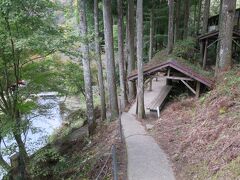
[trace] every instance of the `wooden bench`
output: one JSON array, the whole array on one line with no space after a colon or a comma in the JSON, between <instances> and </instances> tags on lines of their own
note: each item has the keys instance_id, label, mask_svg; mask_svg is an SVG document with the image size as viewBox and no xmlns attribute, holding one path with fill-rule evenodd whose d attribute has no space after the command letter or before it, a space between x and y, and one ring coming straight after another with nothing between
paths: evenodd
<instances>
[{"instance_id":1,"label":"wooden bench","mask_svg":"<svg viewBox=\"0 0 240 180\"><path fill-rule=\"evenodd\" d=\"M147 109L151 110L150 111L152 110L156 110L157 111L158 119L160 116L160 110L165 100L172 88L172 86L166 85L164 86L162 86L161 90L160 88L160 93L158 95L147 107Z\"/></svg>"}]
</instances>

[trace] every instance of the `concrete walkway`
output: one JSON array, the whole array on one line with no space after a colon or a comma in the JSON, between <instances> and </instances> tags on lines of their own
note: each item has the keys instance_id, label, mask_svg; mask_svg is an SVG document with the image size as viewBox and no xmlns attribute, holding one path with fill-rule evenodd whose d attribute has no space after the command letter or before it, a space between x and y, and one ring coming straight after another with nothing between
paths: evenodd
<instances>
[{"instance_id":1,"label":"concrete walkway","mask_svg":"<svg viewBox=\"0 0 240 180\"><path fill-rule=\"evenodd\" d=\"M148 134L145 129L140 122L136 120L134 115L136 105L134 104L128 113L122 113L122 123L123 131L126 143L128 159L128 179L131 180L175 180L173 172L166 155L161 149L154 139L150 136ZM154 82L153 87L153 91L145 94L145 100L148 95L150 99L153 99L152 95L156 94L157 88L161 82Z\"/></svg>"}]
</instances>

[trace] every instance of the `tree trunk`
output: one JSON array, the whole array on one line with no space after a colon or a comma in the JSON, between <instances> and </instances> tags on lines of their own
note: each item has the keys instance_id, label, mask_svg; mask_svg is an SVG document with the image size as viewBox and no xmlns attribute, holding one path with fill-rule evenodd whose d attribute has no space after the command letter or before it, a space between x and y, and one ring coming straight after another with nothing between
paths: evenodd
<instances>
[{"instance_id":1,"label":"tree trunk","mask_svg":"<svg viewBox=\"0 0 240 180\"><path fill-rule=\"evenodd\" d=\"M26 150L25 145L22 139L21 134L22 134L21 127L21 122L20 111L16 109L15 110L14 114L12 118L13 119L15 119L16 125L16 126L13 130L13 135L17 143L19 152L19 157L18 162L19 164L18 169L21 175L21 179L26 179L27 174L26 169L26 165L28 162L28 155ZM17 101L14 100L14 107L18 106L17 105ZM16 100L18 96L16 94L15 96Z\"/></svg>"},{"instance_id":2,"label":"tree trunk","mask_svg":"<svg viewBox=\"0 0 240 180\"><path fill-rule=\"evenodd\" d=\"M28 157L28 156L24 143L21 138L21 134L19 130L18 130L14 132L13 131L14 137L18 145L19 151L19 158L18 162L19 164L18 168L20 172L21 176L21 179L24 180L25 180L27 175L26 170L26 164L28 160L27 161ZM19 127L18 125L17 130Z\"/></svg>"},{"instance_id":3,"label":"tree trunk","mask_svg":"<svg viewBox=\"0 0 240 180\"><path fill-rule=\"evenodd\" d=\"M135 56L134 39L135 34L134 27L134 0L128 0L128 28L127 26L128 32L128 40L127 38L129 50L128 65L128 75L132 74L131 73L135 68L135 61L136 63ZM129 100L131 100L135 98L136 94L136 87L134 82L130 81L128 81L129 94L128 96Z\"/></svg>"},{"instance_id":4,"label":"tree trunk","mask_svg":"<svg viewBox=\"0 0 240 180\"><path fill-rule=\"evenodd\" d=\"M101 109L101 119L104 120L106 119L106 110L105 93L104 83L103 72L102 63L100 50L100 46L99 27L99 15L98 4L98 0L94 0L94 19L95 37L95 50L97 63L98 69L98 84L100 93Z\"/></svg>"},{"instance_id":5,"label":"tree trunk","mask_svg":"<svg viewBox=\"0 0 240 180\"><path fill-rule=\"evenodd\" d=\"M125 109L126 106L128 101L127 102L126 85L126 79L124 65L124 54L123 37L123 13L122 0L118 0L117 2L118 6L118 47L119 65L119 74L120 80L121 98L121 111Z\"/></svg>"},{"instance_id":6,"label":"tree trunk","mask_svg":"<svg viewBox=\"0 0 240 180\"><path fill-rule=\"evenodd\" d=\"M236 5L236 0L230 0L232 1L227 0L223 0L222 3L221 16L220 14L221 20L219 23L219 53L217 61L217 65L216 69L222 70L226 70L230 68L231 68L232 62L232 39L233 33L234 21Z\"/></svg>"},{"instance_id":7,"label":"tree trunk","mask_svg":"<svg viewBox=\"0 0 240 180\"><path fill-rule=\"evenodd\" d=\"M153 13L154 9L154 1L152 0L152 6L150 14L150 27L149 42L149 61L151 61L153 54L153 40L154 26L154 19L153 15L154 17L154 11Z\"/></svg>"},{"instance_id":8,"label":"tree trunk","mask_svg":"<svg viewBox=\"0 0 240 180\"><path fill-rule=\"evenodd\" d=\"M174 36L173 38L174 34L174 0L168 0L169 11L169 15L168 30L168 46L167 51L168 49L168 54L171 54L172 53L174 41Z\"/></svg>"},{"instance_id":9,"label":"tree trunk","mask_svg":"<svg viewBox=\"0 0 240 180\"><path fill-rule=\"evenodd\" d=\"M185 0L184 7L184 29L183 38L186 39L188 35L188 26L189 20L190 2L189 0Z\"/></svg>"},{"instance_id":10,"label":"tree trunk","mask_svg":"<svg viewBox=\"0 0 240 180\"><path fill-rule=\"evenodd\" d=\"M103 13L104 27L105 47L106 58L107 70L108 92L109 90L109 102L111 113L111 120L113 120L118 114L118 106L117 97L116 86L115 69L114 52L113 41L112 16L111 4L111 0L103 0Z\"/></svg>"},{"instance_id":11,"label":"tree trunk","mask_svg":"<svg viewBox=\"0 0 240 180\"><path fill-rule=\"evenodd\" d=\"M193 32L191 32L191 36L197 35L196 34L196 29L197 15L197 4L198 4L195 0L194 2L194 12L193 21L193 25L194 29L193 27Z\"/></svg>"},{"instance_id":12,"label":"tree trunk","mask_svg":"<svg viewBox=\"0 0 240 180\"><path fill-rule=\"evenodd\" d=\"M181 34L179 29L180 21L181 17L180 19L181 12L180 14L181 10L181 0L177 0L176 3L176 9L175 14L176 14L175 18L175 22L174 37L174 42L175 42L180 39L180 34Z\"/></svg>"},{"instance_id":13,"label":"tree trunk","mask_svg":"<svg viewBox=\"0 0 240 180\"><path fill-rule=\"evenodd\" d=\"M197 27L196 32L197 36L200 32L200 28L201 16L202 12L201 14L202 8L202 0L199 0L198 3L198 14L197 25L196 29Z\"/></svg>"},{"instance_id":14,"label":"tree trunk","mask_svg":"<svg viewBox=\"0 0 240 180\"><path fill-rule=\"evenodd\" d=\"M144 98L144 88L143 69L143 0L137 0L136 22L137 30L137 55L138 73L138 83L137 94L138 118L142 119L145 118Z\"/></svg>"},{"instance_id":15,"label":"tree trunk","mask_svg":"<svg viewBox=\"0 0 240 180\"><path fill-rule=\"evenodd\" d=\"M205 0L204 5L203 20L202 34L204 34L208 32L208 21L209 17L210 5L210 0Z\"/></svg>"},{"instance_id":16,"label":"tree trunk","mask_svg":"<svg viewBox=\"0 0 240 180\"><path fill-rule=\"evenodd\" d=\"M86 103L87 113L88 125L89 135L93 135L95 126L94 110L93 101L92 85L91 72L90 66L89 51L88 41L86 40L87 36L87 28L86 15L85 8L86 10L85 4L86 6L86 0L78 0L78 8L80 20L79 26L80 34L81 38L85 40L84 42L81 42L80 48L82 55L82 60L84 76L85 93L86 97Z\"/></svg>"}]
</instances>

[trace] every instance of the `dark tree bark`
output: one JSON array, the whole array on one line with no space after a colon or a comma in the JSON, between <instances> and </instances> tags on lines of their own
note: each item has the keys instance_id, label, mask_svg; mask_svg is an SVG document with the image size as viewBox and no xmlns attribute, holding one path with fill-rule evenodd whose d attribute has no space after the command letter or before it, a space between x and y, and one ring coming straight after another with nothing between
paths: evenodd
<instances>
[{"instance_id":1,"label":"dark tree bark","mask_svg":"<svg viewBox=\"0 0 240 180\"><path fill-rule=\"evenodd\" d=\"M176 2L175 15L176 13L175 18L175 22L174 37L174 42L175 42L180 39L181 35L181 32L179 28L180 24L180 21L181 17L180 19L181 12L180 14L181 10L181 0L177 0Z\"/></svg>"},{"instance_id":2,"label":"dark tree bark","mask_svg":"<svg viewBox=\"0 0 240 180\"><path fill-rule=\"evenodd\" d=\"M136 60L135 57L134 38L135 37L134 22L134 0L128 0L128 21L127 25L128 33L128 39L127 37L129 51L128 64L128 75L130 75L133 70L134 70L136 66L135 65ZM131 100L135 98L136 94L136 87L134 82L128 81L129 94L128 96L129 100Z\"/></svg>"},{"instance_id":3,"label":"dark tree bark","mask_svg":"<svg viewBox=\"0 0 240 180\"><path fill-rule=\"evenodd\" d=\"M232 1L227 0L223 0L222 3L221 15L221 20L219 23L219 49L217 61L217 65L216 69L221 71L224 70L231 68L232 62L232 37L233 33L234 21L236 5L236 0L230 0Z\"/></svg>"},{"instance_id":4,"label":"dark tree bark","mask_svg":"<svg viewBox=\"0 0 240 180\"><path fill-rule=\"evenodd\" d=\"M21 175L21 179L25 180L27 176L26 165L28 162L28 155L26 150L25 145L22 139L21 134L22 134L21 125L20 111L18 110L17 110L13 113L16 115L12 118L15 119L16 119L16 126L13 131L13 134L18 146L19 150L18 167L18 169ZM15 105L17 101L13 101L14 103ZM16 97L14 98L17 98L17 94ZM16 106L17 105L13 106L16 107ZM18 87L17 88L18 90Z\"/></svg>"},{"instance_id":5,"label":"dark tree bark","mask_svg":"<svg viewBox=\"0 0 240 180\"><path fill-rule=\"evenodd\" d=\"M96 58L98 69L98 83L100 96L101 106L101 119L104 120L106 119L106 110L105 93L104 83L103 72L102 62L101 57L100 48L99 25L99 15L98 4L98 0L94 0L94 19L95 37L95 48Z\"/></svg>"},{"instance_id":6,"label":"dark tree bark","mask_svg":"<svg viewBox=\"0 0 240 180\"><path fill-rule=\"evenodd\" d=\"M128 102L127 98L126 89L126 78L124 64L124 54L123 37L123 7L122 0L118 0L117 2L118 6L118 47L119 65L119 74L120 80L121 98L121 110L124 110Z\"/></svg>"},{"instance_id":7,"label":"dark tree bark","mask_svg":"<svg viewBox=\"0 0 240 180\"><path fill-rule=\"evenodd\" d=\"M86 97L87 117L88 121L88 125L89 135L93 135L95 127L94 109L93 102L92 84L91 73L90 65L89 52L89 47L87 39L86 40L87 34L87 28L86 15L85 8L86 10L85 4L86 6L86 0L78 0L78 8L80 19L79 27L80 33L81 38L85 40L85 42L81 42L80 48L82 55L82 60L84 76L85 93Z\"/></svg>"},{"instance_id":8,"label":"dark tree bark","mask_svg":"<svg viewBox=\"0 0 240 180\"><path fill-rule=\"evenodd\" d=\"M113 120L118 114L118 104L117 97L116 84L115 69L114 52L113 41L112 16L111 4L111 0L103 0L103 12L104 28L105 48L106 57L107 71L108 90L109 92L109 102L111 114L111 120Z\"/></svg>"},{"instance_id":9,"label":"dark tree bark","mask_svg":"<svg viewBox=\"0 0 240 180\"><path fill-rule=\"evenodd\" d=\"M174 0L168 0L169 11L169 15L168 30L168 46L167 51L168 49L168 54L171 54L173 49L174 41Z\"/></svg>"},{"instance_id":10,"label":"dark tree bark","mask_svg":"<svg viewBox=\"0 0 240 180\"><path fill-rule=\"evenodd\" d=\"M148 52L149 56L149 61L151 61L153 54L153 42L154 26L154 2L153 0L151 1L152 5L150 12L150 27L149 32L150 30L149 39L149 54Z\"/></svg>"},{"instance_id":11,"label":"dark tree bark","mask_svg":"<svg viewBox=\"0 0 240 180\"><path fill-rule=\"evenodd\" d=\"M211 0L205 0L204 2L204 6L203 19L202 34L209 32L208 31L208 21L209 17L210 5Z\"/></svg>"},{"instance_id":12,"label":"dark tree bark","mask_svg":"<svg viewBox=\"0 0 240 180\"><path fill-rule=\"evenodd\" d=\"M222 12L223 0L220 0L220 4L219 13L219 20L218 21L220 26L221 19L223 18L221 18L222 16Z\"/></svg>"},{"instance_id":13,"label":"dark tree bark","mask_svg":"<svg viewBox=\"0 0 240 180\"><path fill-rule=\"evenodd\" d=\"M137 6L136 17L137 35L137 56L138 74L138 79L137 98L137 102L138 108L137 106L138 114L138 118L142 119L145 118L144 98L144 88L143 69L143 0L137 0Z\"/></svg>"},{"instance_id":14,"label":"dark tree bark","mask_svg":"<svg viewBox=\"0 0 240 180\"><path fill-rule=\"evenodd\" d=\"M191 35L196 35L196 29L197 15L197 5L198 5L194 0L194 10L193 23L194 29L193 27L194 30Z\"/></svg>"},{"instance_id":15,"label":"dark tree bark","mask_svg":"<svg viewBox=\"0 0 240 180\"><path fill-rule=\"evenodd\" d=\"M202 0L199 0L198 3L198 14L197 25L196 29L197 27L196 31L197 35L201 32L200 29L201 15L202 15L201 10L202 12Z\"/></svg>"},{"instance_id":16,"label":"dark tree bark","mask_svg":"<svg viewBox=\"0 0 240 180\"><path fill-rule=\"evenodd\" d=\"M183 38L186 39L188 35L188 26L189 20L190 6L190 0L185 0L184 5L184 27Z\"/></svg>"}]
</instances>

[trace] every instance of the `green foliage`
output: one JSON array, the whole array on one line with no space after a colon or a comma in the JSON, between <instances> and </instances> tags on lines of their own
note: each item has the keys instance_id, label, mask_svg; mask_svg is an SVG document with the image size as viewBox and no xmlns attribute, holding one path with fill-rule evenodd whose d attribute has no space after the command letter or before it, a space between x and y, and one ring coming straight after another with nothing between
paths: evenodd
<instances>
[{"instance_id":1,"label":"green foliage","mask_svg":"<svg viewBox=\"0 0 240 180\"><path fill-rule=\"evenodd\" d=\"M191 164L187 167L189 168L186 168L186 174L187 174L189 178L194 176L195 174L196 179L201 180L209 179L210 175L209 168L208 170L207 162L203 161L204 162L199 162L195 164Z\"/></svg>"},{"instance_id":2,"label":"green foliage","mask_svg":"<svg viewBox=\"0 0 240 180\"><path fill-rule=\"evenodd\" d=\"M206 77L212 78L214 74L213 72L209 71L207 71L203 70L197 60L198 59L188 60L187 60L183 58L178 57L172 54L173 55L167 55L167 52L165 48L164 50L160 51L154 55L154 56L151 63L155 62L156 63L164 62L170 60L172 60L177 61L186 66L190 68L194 71Z\"/></svg>"},{"instance_id":3,"label":"green foliage","mask_svg":"<svg viewBox=\"0 0 240 180\"><path fill-rule=\"evenodd\" d=\"M196 45L196 40L193 38L188 38L186 39L181 41L177 41L175 45L173 50L173 54L178 57L185 58L183 59L191 60L196 59L196 54L197 56L195 47Z\"/></svg>"},{"instance_id":4,"label":"green foliage","mask_svg":"<svg viewBox=\"0 0 240 180\"><path fill-rule=\"evenodd\" d=\"M67 89L68 92L73 94L77 94L81 93L84 94L84 86L83 71L80 65L76 63L72 62L67 62L62 67L60 72L62 73L63 80L62 85L66 87L63 87L64 89L68 88Z\"/></svg>"},{"instance_id":5,"label":"green foliage","mask_svg":"<svg viewBox=\"0 0 240 180\"><path fill-rule=\"evenodd\" d=\"M222 169L215 174L213 178L214 180L221 179L239 179L240 177L240 156L237 157L237 158L233 160L229 163Z\"/></svg>"},{"instance_id":6,"label":"green foliage","mask_svg":"<svg viewBox=\"0 0 240 180\"><path fill-rule=\"evenodd\" d=\"M233 96L240 93L240 79L239 72L240 68L238 67L236 67L231 70L225 73L223 80L225 82L217 85L218 92L222 94L223 95Z\"/></svg>"},{"instance_id":7,"label":"green foliage","mask_svg":"<svg viewBox=\"0 0 240 180\"><path fill-rule=\"evenodd\" d=\"M61 156L57 150L53 148L48 148L50 147L42 149L41 150L37 152L31 160L30 165L30 171L31 175L33 178L40 177L45 177L49 176L58 175L62 168L65 161L65 158ZM57 166L49 166L52 165L54 164Z\"/></svg>"},{"instance_id":8,"label":"green foliage","mask_svg":"<svg viewBox=\"0 0 240 180\"><path fill-rule=\"evenodd\" d=\"M61 91L61 81L64 80L55 66L56 62L48 55L58 51L68 51L67 47L71 43L75 42L75 38L74 34L69 33L70 29L64 29L57 24L55 13L59 8L53 1L47 0L30 0L26 1L12 0L2 0L0 3L0 65L0 131L1 137L12 136L13 132L17 134L23 134L26 129L30 126L25 119L26 115L28 114L37 107L31 95L36 94L42 91ZM15 143L8 148L11 152L17 149ZM22 80L26 80L26 86L20 86L19 84Z\"/></svg>"}]
</instances>

